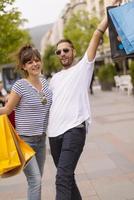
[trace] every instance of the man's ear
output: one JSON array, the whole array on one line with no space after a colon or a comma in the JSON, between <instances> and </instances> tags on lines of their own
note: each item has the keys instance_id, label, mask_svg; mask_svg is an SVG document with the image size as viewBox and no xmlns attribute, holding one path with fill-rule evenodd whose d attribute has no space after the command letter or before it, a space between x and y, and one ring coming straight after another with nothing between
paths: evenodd
<instances>
[{"instance_id":1,"label":"man's ear","mask_svg":"<svg viewBox=\"0 0 134 200\"><path fill-rule=\"evenodd\" d=\"M76 55L76 51L77 50L73 49L73 54L74 58Z\"/></svg>"}]
</instances>

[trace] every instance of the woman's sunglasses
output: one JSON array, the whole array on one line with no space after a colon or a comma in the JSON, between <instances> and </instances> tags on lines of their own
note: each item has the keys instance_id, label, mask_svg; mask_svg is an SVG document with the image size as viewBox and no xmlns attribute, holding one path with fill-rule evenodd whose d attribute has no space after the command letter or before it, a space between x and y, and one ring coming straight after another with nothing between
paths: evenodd
<instances>
[{"instance_id":1,"label":"woman's sunglasses","mask_svg":"<svg viewBox=\"0 0 134 200\"><path fill-rule=\"evenodd\" d=\"M62 48L64 49L56 50L55 53L56 55L60 55L62 51L66 54L67 53L71 50L68 48Z\"/></svg>"}]
</instances>

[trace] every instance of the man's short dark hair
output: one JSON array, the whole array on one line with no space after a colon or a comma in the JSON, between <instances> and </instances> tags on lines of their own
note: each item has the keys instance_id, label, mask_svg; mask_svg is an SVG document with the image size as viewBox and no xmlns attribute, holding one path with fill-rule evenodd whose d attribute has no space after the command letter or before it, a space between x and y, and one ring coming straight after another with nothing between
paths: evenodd
<instances>
[{"instance_id":1,"label":"man's short dark hair","mask_svg":"<svg viewBox=\"0 0 134 200\"><path fill-rule=\"evenodd\" d=\"M72 48L74 49L74 46L71 40L67 39L62 39L58 41L56 45L56 48L59 44L64 43L69 43Z\"/></svg>"}]
</instances>

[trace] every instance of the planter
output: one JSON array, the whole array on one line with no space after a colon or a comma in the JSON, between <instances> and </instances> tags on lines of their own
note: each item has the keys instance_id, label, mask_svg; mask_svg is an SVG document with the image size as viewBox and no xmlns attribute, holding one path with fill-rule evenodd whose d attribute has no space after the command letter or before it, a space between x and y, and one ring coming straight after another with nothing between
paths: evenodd
<instances>
[{"instance_id":1,"label":"planter","mask_svg":"<svg viewBox=\"0 0 134 200\"><path fill-rule=\"evenodd\" d=\"M101 82L100 85L101 85L101 89L104 91L111 91L113 86L113 83L105 82Z\"/></svg>"},{"instance_id":2,"label":"planter","mask_svg":"<svg viewBox=\"0 0 134 200\"><path fill-rule=\"evenodd\" d=\"M113 65L111 64L106 64L108 65L100 66L100 67L98 71L98 77L101 87L102 90L105 91L111 91L113 86L114 82L115 69Z\"/></svg>"}]
</instances>

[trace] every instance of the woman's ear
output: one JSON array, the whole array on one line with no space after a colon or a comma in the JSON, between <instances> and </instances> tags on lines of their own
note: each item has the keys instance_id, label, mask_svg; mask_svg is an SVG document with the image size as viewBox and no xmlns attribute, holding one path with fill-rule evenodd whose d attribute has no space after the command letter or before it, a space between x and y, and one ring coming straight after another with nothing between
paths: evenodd
<instances>
[{"instance_id":1,"label":"woman's ear","mask_svg":"<svg viewBox=\"0 0 134 200\"><path fill-rule=\"evenodd\" d=\"M22 65L21 69L25 71L26 71L26 66L24 65Z\"/></svg>"}]
</instances>

